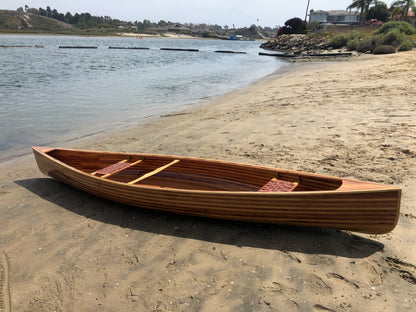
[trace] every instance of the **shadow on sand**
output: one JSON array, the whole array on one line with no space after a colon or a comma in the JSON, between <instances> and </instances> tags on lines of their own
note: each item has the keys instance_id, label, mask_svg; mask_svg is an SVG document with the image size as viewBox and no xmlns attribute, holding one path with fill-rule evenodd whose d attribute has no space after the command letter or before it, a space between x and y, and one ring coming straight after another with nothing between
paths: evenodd
<instances>
[{"instance_id":1,"label":"shadow on sand","mask_svg":"<svg viewBox=\"0 0 416 312\"><path fill-rule=\"evenodd\" d=\"M76 214L101 222L135 230L178 237L237 246L277 250L288 252L298 252L309 254L331 255L349 258L364 258L384 249L384 245L376 241L347 232L330 229L325 229L291 226L238 222L218 220L171 214L128 206L99 198L77 190L50 178L35 178L14 181L18 184L41 198ZM75 198L79 200L70 200Z\"/></svg>"}]
</instances>

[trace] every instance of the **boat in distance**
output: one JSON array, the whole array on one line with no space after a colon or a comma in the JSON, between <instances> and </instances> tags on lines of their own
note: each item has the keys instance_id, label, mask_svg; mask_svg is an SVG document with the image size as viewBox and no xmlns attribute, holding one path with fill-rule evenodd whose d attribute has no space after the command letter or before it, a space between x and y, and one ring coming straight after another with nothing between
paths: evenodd
<instances>
[{"instance_id":1,"label":"boat in distance","mask_svg":"<svg viewBox=\"0 0 416 312\"><path fill-rule=\"evenodd\" d=\"M32 147L40 172L71 186L96 196L133 206L195 216L242 221L331 228L374 234L386 233L394 229L398 220L400 207L401 191L398 187L296 171L223 161L189 157L134 153L106 152L46 147Z\"/></svg>"}]
</instances>

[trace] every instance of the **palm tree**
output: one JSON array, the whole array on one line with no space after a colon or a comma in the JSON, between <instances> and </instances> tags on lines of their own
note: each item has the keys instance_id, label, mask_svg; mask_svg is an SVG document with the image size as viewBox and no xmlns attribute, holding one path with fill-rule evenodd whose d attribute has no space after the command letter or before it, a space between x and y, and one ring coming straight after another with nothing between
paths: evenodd
<instances>
[{"instance_id":1,"label":"palm tree","mask_svg":"<svg viewBox=\"0 0 416 312\"><path fill-rule=\"evenodd\" d=\"M305 16L305 22L307 22L307 16L309 8L310 2L310 0L308 0L307 5Z\"/></svg>"},{"instance_id":2,"label":"palm tree","mask_svg":"<svg viewBox=\"0 0 416 312\"><path fill-rule=\"evenodd\" d=\"M360 24L363 24L365 18L368 12L370 5L373 1L374 0L354 0L347 8L347 10L351 10L350 11L355 8L359 9L360 15Z\"/></svg>"},{"instance_id":3,"label":"palm tree","mask_svg":"<svg viewBox=\"0 0 416 312\"><path fill-rule=\"evenodd\" d=\"M393 20L395 15L402 14L402 18L407 21L408 19L408 14L410 9L415 7L415 1L413 0L397 0L391 4L391 6Z\"/></svg>"}]
</instances>

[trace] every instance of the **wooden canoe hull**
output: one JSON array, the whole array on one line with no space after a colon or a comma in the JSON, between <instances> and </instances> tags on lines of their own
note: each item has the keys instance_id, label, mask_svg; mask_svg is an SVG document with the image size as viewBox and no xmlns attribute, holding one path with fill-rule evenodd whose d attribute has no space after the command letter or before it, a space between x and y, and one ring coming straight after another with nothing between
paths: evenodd
<instances>
[{"instance_id":1,"label":"wooden canoe hull","mask_svg":"<svg viewBox=\"0 0 416 312\"><path fill-rule=\"evenodd\" d=\"M51 149L34 147L33 151L40 170L45 174L71 186L100 197L129 205L175 213L197 216L233 220L266 223L334 228L338 229L377 234L390 232L395 227L398 220L401 194L400 188L349 180L342 180L342 185L335 190L325 191L281 192L229 191L209 191L163 188L140 185L131 185L94 176L81 170L72 167L56 159L48 154ZM244 165L240 165L244 168L258 169L258 172L277 169ZM218 164L239 165L235 163L203 160L208 163L213 162ZM198 162L195 158L179 157L180 159ZM133 154L138 157L145 154ZM168 156L173 159L178 157Z\"/></svg>"}]
</instances>

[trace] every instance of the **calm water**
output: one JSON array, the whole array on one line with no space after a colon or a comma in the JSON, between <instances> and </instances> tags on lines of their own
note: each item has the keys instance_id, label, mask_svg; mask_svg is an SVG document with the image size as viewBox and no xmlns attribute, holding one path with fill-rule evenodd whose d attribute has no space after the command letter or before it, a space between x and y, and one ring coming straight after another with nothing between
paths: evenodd
<instances>
[{"instance_id":1,"label":"calm water","mask_svg":"<svg viewBox=\"0 0 416 312\"><path fill-rule=\"evenodd\" d=\"M243 42L210 40L111 38L52 36L28 36L0 35L0 45L10 45L41 46L45 48L0 48L0 161L14 155L29 152L32 145L59 145L64 141L99 132L110 128L181 109L205 99L225 93L233 89L241 87L272 73L287 63L276 59L258 55L260 42ZM140 47L148 47L150 50L118 50L108 49L109 46ZM97 46L99 49L58 49L61 45L84 46ZM163 51L159 48L184 48L199 49L200 52ZM248 54L231 54L213 53L218 50L244 51Z\"/></svg>"}]
</instances>

